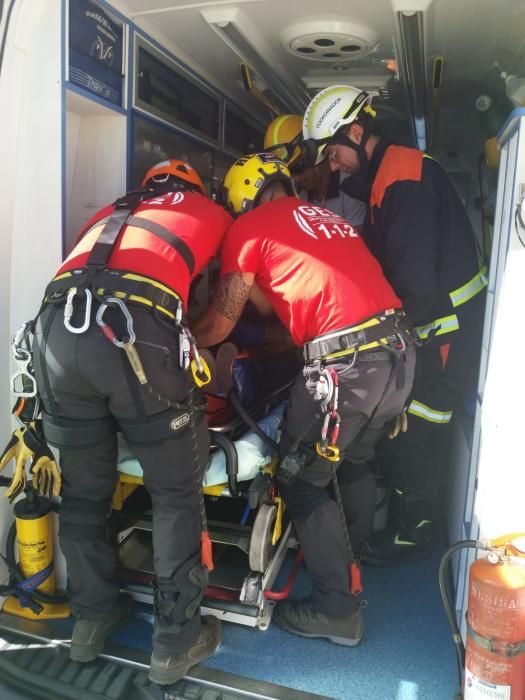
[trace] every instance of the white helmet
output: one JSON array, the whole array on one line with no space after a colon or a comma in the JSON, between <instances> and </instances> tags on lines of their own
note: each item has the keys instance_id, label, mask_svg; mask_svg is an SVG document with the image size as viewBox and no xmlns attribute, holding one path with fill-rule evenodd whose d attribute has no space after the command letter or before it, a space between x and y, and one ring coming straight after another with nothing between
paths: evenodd
<instances>
[{"instance_id":1,"label":"white helmet","mask_svg":"<svg viewBox=\"0 0 525 700\"><path fill-rule=\"evenodd\" d=\"M350 124L358 119L362 110L372 117L377 115L370 105L372 98L368 93L348 85L334 85L319 92L311 101L306 110L303 121L303 137L305 141L312 139L318 142L316 165L324 159L323 151L326 144L343 126Z\"/></svg>"}]
</instances>

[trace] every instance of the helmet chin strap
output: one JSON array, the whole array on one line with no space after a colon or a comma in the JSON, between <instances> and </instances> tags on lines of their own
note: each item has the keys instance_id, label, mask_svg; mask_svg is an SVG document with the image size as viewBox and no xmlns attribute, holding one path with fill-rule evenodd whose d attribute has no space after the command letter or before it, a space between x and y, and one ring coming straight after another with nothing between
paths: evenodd
<instances>
[{"instance_id":1,"label":"helmet chin strap","mask_svg":"<svg viewBox=\"0 0 525 700\"><path fill-rule=\"evenodd\" d=\"M363 133L359 144L357 144L348 137L346 131L341 130L341 133L336 133L329 143L340 144L350 148L357 152L360 167L359 169L363 168L368 163L369 159L367 155L365 147L371 132L371 127L370 120L367 120L363 125Z\"/></svg>"}]
</instances>

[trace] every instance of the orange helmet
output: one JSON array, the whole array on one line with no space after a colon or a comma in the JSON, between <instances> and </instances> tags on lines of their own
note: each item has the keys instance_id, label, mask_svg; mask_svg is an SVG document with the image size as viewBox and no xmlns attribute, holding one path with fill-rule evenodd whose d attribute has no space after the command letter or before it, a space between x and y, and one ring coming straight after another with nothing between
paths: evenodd
<instances>
[{"instance_id":1,"label":"orange helmet","mask_svg":"<svg viewBox=\"0 0 525 700\"><path fill-rule=\"evenodd\" d=\"M199 191L204 195L207 195L202 181L194 168L184 161L175 159L170 159L158 163L150 168L147 172L141 184L142 189L148 185L168 183L170 175L178 180L183 184Z\"/></svg>"}]
</instances>

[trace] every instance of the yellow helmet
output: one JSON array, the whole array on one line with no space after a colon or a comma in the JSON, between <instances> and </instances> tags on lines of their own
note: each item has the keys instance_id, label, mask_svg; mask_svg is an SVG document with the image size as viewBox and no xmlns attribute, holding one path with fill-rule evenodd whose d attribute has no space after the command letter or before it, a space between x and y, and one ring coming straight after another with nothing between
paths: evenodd
<instances>
[{"instance_id":1,"label":"yellow helmet","mask_svg":"<svg viewBox=\"0 0 525 700\"><path fill-rule=\"evenodd\" d=\"M291 168L298 161L301 156L301 149L298 144L302 137L303 123L303 116L294 114L286 114L278 117L271 122L267 128L264 139L264 150L270 150L279 158Z\"/></svg>"},{"instance_id":2,"label":"yellow helmet","mask_svg":"<svg viewBox=\"0 0 525 700\"><path fill-rule=\"evenodd\" d=\"M287 165L277 158L273 153L265 152L242 157L233 164L225 175L218 199L223 206L235 216L247 212L255 207L263 189L271 183L277 181L282 181L290 197L296 195L291 173Z\"/></svg>"}]
</instances>

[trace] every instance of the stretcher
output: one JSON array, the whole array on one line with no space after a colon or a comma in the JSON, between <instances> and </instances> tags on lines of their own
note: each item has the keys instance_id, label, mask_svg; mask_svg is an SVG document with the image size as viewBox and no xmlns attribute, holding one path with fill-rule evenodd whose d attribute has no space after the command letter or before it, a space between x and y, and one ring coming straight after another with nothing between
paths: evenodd
<instances>
[{"instance_id":1,"label":"stretcher","mask_svg":"<svg viewBox=\"0 0 525 700\"><path fill-rule=\"evenodd\" d=\"M214 566L202 604L202 611L225 620L262 629L268 629L276 596L271 591L289 547L296 545L282 501L277 492L274 479L277 460L271 444L264 439L265 434L275 446L289 388L289 383L247 409L242 408L236 393L231 391L228 398L208 395L208 418L211 442L210 458L202 480L210 538L213 544ZM118 546L118 565L117 572L122 586L141 602L152 602L153 556L151 542L151 516L142 484L142 469L129 446L122 441L119 446L118 480L113 499L113 527ZM238 416L235 407L243 414Z\"/></svg>"}]
</instances>

